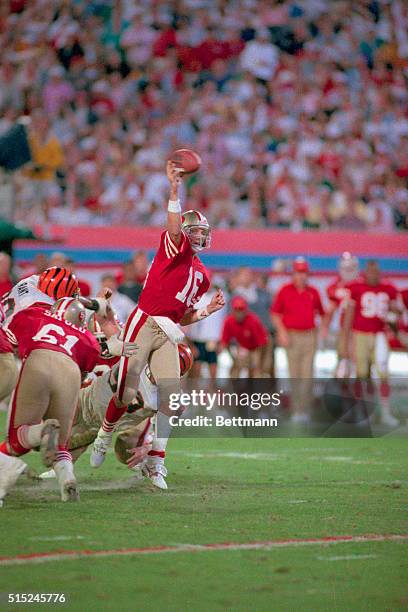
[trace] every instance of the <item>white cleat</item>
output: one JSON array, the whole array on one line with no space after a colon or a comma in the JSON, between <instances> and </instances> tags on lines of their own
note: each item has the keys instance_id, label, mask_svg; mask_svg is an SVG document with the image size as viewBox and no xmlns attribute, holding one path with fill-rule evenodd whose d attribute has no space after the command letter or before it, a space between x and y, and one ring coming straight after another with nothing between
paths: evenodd
<instances>
[{"instance_id":1,"label":"white cleat","mask_svg":"<svg viewBox=\"0 0 408 612\"><path fill-rule=\"evenodd\" d=\"M145 463L142 468L143 474L151 481L153 485L163 490L167 490L168 488L167 484L165 479L167 475L167 470L163 463Z\"/></svg>"},{"instance_id":2,"label":"white cleat","mask_svg":"<svg viewBox=\"0 0 408 612\"><path fill-rule=\"evenodd\" d=\"M91 467L96 468L100 467L104 461L106 456L107 451L110 447L112 443L112 434L99 431L98 435L93 444L90 459L90 463Z\"/></svg>"},{"instance_id":3,"label":"white cleat","mask_svg":"<svg viewBox=\"0 0 408 612\"><path fill-rule=\"evenodd\" d=\"M43 472L39 475L39 479L42 480L46 480L56 478L56 474L54 469L49 469L51 470Z\"/></svg>"},{"instance_id":4,"label":"white cleat","mask_svg":"<svg viewBox=\"0 0 408 612\"><path fill-rule=\"evenodd\" d=\"M385 413L381 415L380 419L380 423L387 426L392 427L396 427L400 425L400 421L397 418L390 414Z\"/></svg>"},{"instance_id":5,"label":"white cleat","mask_svg":"<svg viewBox=\"0 0 408 612\"><path fill-rule=\"evenodd\" d=\"M60 425L57 419L49 419L44 422L41 433L40 452L42 457L42 461L45 467L51 467L55 461L58 450L58 444Z\"/></svg>"},{"instance_id":6,"label":"white cleat","mask_svg":"<svg viewBox=\"0 0 408 612\"><path fill-rule=\"evenodd\" d=\"M28 470L28 466L20 458L9 456L0 452L0 507L3 507L3 500L9 490L16 482L21 474Z\"/></svg>"},{"instance_id":7,"label":"white cleat","mask_svg":"<svg viewBox=\"0 0 408 612\"><path fill-rule=\"evenodd\" d=\"M73 464L69 461L60 461L54 464L55 473L60 487L61 499L64 503L68 501L74 502L79 501L80 498L77 484L73 469Z\"/></svg>"}]
</instances>

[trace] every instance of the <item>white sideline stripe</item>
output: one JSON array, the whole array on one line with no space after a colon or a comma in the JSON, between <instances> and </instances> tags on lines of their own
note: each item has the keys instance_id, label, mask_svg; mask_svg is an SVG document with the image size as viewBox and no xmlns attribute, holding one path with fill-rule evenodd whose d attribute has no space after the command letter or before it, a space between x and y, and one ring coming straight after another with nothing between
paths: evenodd
<instances>
[{"instance_id":1,"label":"white sideline stripe","mask_svg":"<svg viewBox=\"0 0 408 612\"><path fill-rule=\"evenodd\" d=\"M80 540L85 540L84 536L77 535L77 536L60 535L58 536L35 536L27 538L31 541L59 541Z\"/></svg>"},{"instance_id":2,"label":"white sideline stripe","mask_svg":"<svg viewBox=\"0 0 408 612\"><path fill-rule=\"evenodd\" d=\"M271 453L256 453L224 452L220 451L208 452L200 452L178 451L174 450L171 454L177 454L193 458L228 458L275 461L290 456L286 453L273 452ZM321 456L317 455L308 457L308 460L319 461L335 461L348 463L358 465L392 465L392 462L383 462L372 460L361 460L355 459L351 456L347 457L341 456ZM315 448L313 452L317 452Z\"/></svg>"},{"instance_id":3,"label":"white sideline stripe","mask_svg":"<svg viewBox=\"0 0 408 612\"><path fill-rule=\"evenodd\" d=\"M336 544L376 542L401 542L408 541L408 534L400 535L371 535L349 536L336 536L325 538L257 542L247 543L220 543L197 545L199 544L182 544L174 546L163 546L142 548L83 551L68 551L44 553L35 553L31 555L11 557L0 557L0 566L25 565L59 561L92 558L98 558L143 555L154 555L168 553L203 552L230 550L268 550L276 548L329 545Z\"/></svg>"},{"instance_id":4,"label":"white sideline stripe","mask_svg":"<svg viewBox=\"0 0 408 612\"><path fill-rule=\"evenodd\" d=\"M371 559L376 558L379 556L377 555L370 555L372 554L365 555L361 555L355 554L357 555L332 556L330 557L318 556L317 559L323 561L335 561L352 560L356 560Z\"/></svg>"}]
</instances>

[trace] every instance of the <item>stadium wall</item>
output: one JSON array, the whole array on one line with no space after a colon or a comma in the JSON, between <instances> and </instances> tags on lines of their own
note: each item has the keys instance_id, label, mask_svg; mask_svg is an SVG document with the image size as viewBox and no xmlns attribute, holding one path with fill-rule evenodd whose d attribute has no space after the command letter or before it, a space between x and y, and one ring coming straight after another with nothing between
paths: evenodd
<instances>
[{"instance_id":1,"label":"stadium wall","mask_svg":"<svg viewBox=\"0 0 408 612\"><path fill-rule=\"evenodd\" d=\"M212 246L210 251L203 254L202 259L211 269L224 270L246 265L259 270L272 271L275 259L291 259L300 255L307 257L314 272L326 274L335 272L338 255L347 250L358 256L362 262L372 257L379 260L383 271L394 276L408 276L408 234L379 234L348 232L326 232L314 231L294 232L286 230L258 230L218 229L213 231ZM15 241L15 256L18 264L24 265L30 262L37 253L49 253L60 249L73 258L80 268L101 269L118 266L130 258L133 252L140 249L146 250L151 257L157 248L161 232L160 228L138 227L92 227L84 226L74 227L52 226L47 228L47 234L58 238L59 244L52 245L35 241ZM43 228L38 227L34 230L43 235Z\"/></svg>"}]
</instances>

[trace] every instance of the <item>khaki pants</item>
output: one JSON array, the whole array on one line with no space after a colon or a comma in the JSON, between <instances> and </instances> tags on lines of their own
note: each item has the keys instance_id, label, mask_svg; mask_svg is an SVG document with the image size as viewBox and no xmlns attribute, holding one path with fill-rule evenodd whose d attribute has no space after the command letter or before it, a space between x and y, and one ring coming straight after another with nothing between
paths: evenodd
<instances>
[{"instance_id":1,"label":"khaki pants","mask_svg":"<svg viewBox=\"0 0 408 612\"><path fill-rule=\"evenodd\" d=\"M17 381L18 374L18 370L16 361L13 353L0 353L0 401L2 401L10 395L14 388Z\"/></svg>"},{"instance_id":2,"label":"khaki pants","mask_svg":"<svg viewBox=\"0 0 408 612\"><path fill-rule=\"evenodd\" d=\"M291 396L292 404L292 408L295 413L306 412L311 406L312 402L313 380L313 371L314 359L317 347L317 335L316 330L299 331L289 330L289 345L286 350L288 362L289 375L291 379L291 386L292 392Z\"/></svg>"},{"instance_id":3,"label":"khaki pants","mask_svg":"<svg viewBox=\"0 0 408 612\"><path fill-rule=\"evenodd\" d=\"M145 365L149 362L158 386L161 406L166 404L166 397L170 393L177 393L180 389L180 371L178 350L177 346L170 341L167 336L154 320L137 308L129 317L126 323L124 335L124 341L136 342L139 347L136 355L128 358L122 357L120 361L118 380L118 387L117 396L122 405L130 403L133 399L138 388L140 375Z\"/></svg>"},{"instance_id":4,"label":"khaki pants","mask_svg":"<svg viewBox=\"0 0 408 612\"><path fill-rule=\"evenodd\" d=\"M253 350L238 349L236 356L234 356L233 364L230 373L231 378L238 378L243 368L248 370L248 378L254 377L257 378L261 377L261 365L262 351L261 353L262 346Z\"/></svg>"},{"instance_id":5,"label":"khaki pants","mask_svg":"<svg viewBox=\"0 0 408 612\"><path fill-rule=\"evenodd\" d=\"M21 425L32 425L40 423L45 418L57 419L60 424L59 444L64 445L68 440L77 404L81 381L80 371L76 363L70 358L62 353L50 350L39 349L33 351L23 363L12 400L8 428L9 432Z\"/></svg>"},{"instance_id":6,"label":"khaki pants","mask_svg":"<svg viewBox=\"0 0 408 612\"><path fill-rule=\"evenodd\" d=\"M370 377L371 368L374 364L380 378L386 379L388 375L388 352L389 354L388 344L384 333L371 333L355 331L353 334L353 344L356 363L356 377L362 379Z\"/></svg>"}]
</instances>

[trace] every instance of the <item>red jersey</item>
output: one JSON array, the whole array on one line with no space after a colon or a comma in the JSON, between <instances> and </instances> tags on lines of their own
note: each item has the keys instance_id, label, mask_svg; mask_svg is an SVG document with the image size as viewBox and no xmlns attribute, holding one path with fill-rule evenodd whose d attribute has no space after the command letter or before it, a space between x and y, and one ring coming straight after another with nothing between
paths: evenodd
<instances>
[{"instance_id":1,"label":"red jersey","mask_svg":"<svg viewBox=\"0 0 408 612\"><path fill-rule=\"evenodd\" d=\"M13 352L13 347L10 341L10 339L6 332L2 327L2 324L5 320L5 314L3 306L0 301L0 353L8 353Z\"/></svg>"},{"instance_id":2,"label":"red jersey","mask_svg":"<svg viewBox=\"0 0 408 612\"><path fill-rule=\"evenodd\" d=\"M315 328L315 314L325 315L319 292L315 287L308 285L302 290L297 289L292 282L283 286L277 294L271 308L271 312L282 315L282 322L287 329L302 331L310 330Z\"/></svg>"},{"instance_id":3,"label":"red jersey","mask_svg":"<svg viewBox=\"0 0 408 612\"><path fill-rule=\"evenodd\" d=\"M174 323L179 323L188 309L192 307L209 288L210 283L206 269L198 257L193 251L188 238L183 231L181 242L178 247L171 239L169 234L167 230L161 234L160 245L152 263L139 299L138 307L148 315L169 317Z\"/></svg>"},{"instance_id":4,"label":"red jersey","mask_svg":"<svg viewBox=\"0 0 408 612\"><path fill-rule=\"evenodd\" d=\"M13 282L10 280L12 279L7 279L3 281L0 281L0 297L9 292L13 287Z\"/></svg>"},{"instance_id":5,"label":"red jersey","mask_svg":"<svg viewBox=\"0 0 408 612\"><path fill-rule=\"evenodd\" d=\"M33 306L17 313L10 322L9 327L17 339L20 358L25 360L34 349L45 349L60 352L72 358L83 373L92 371L100 355L99 344L90 331L75 326L60 316L40 307Z\"/></svg>"},{"instance_id":6,"label":"red jersey","mask_svg":"<svg viewBox=\"0 0 408 612\"><path fill-rule=\"evenodd\" d=\"M11 344L9 335L7 334L5 330L0 327L0 354L5 353L13 353L13 345Z\"/></svg>"},{"instance_id":7,"label":"red jersey","mask_svg":"<svg viewBox=\"0 0 408 612\"><path fill-rule=\"evenodd\" d=\"M350 283L346 283L339 277L337 277L334 282L329 285L326 290L327 297L333 302L343 311L346 306L348 300L350 296L350 291L349 287Z\"/></svg>"},{"instance_id":8,"label":"red jersey","mask_svg":"<svg viewBox=\"0 0 408 612\"><path fill-rule=\"evenodd\" d=\"M390 307L390 303L397 298L397 291L395 287L389 284L383 283L374 286L370 285L365 282L360 282L353 284L350 288L350 299L355 305L355 310L353 324L353 330L369 333L374 333L383 332L385 328L386 318Z\"/></svg>"},{"instance_id":9,"label":"red jersey","mask_svg":"<svg viewBox=\"0 0 408 612\"><path fill-rule=\"evenodd\" d=\"M239 321L231 314L226 317L224 321L221 341L225 346L229 346L234 339L241 347L249 350L253 350L259 347L266 345L268 340L267 335L267 331L258 316L254 313L248 312L243 320Z\"/></svg>"}]
</instances>

